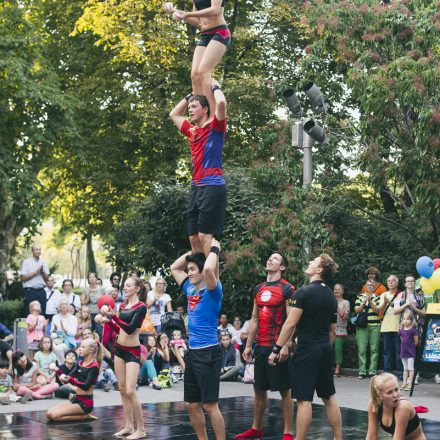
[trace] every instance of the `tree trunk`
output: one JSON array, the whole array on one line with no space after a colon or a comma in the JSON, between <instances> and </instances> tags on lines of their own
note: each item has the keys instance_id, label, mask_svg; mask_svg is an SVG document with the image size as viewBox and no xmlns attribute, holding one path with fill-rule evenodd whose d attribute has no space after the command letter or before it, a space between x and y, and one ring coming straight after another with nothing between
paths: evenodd
<instances>
[{"instance_id":1,"label":"tree trunk","mask_svg":"<svg viewBox=\"0 0 440 440\"><path fill-rule=\"evenodd\" d=\"M91 233L88 233L87 238L87 242L86 240L87 245L86 249L87 259L88 272L94 272L98 277L97 271L95 258L92 243L92 239L93 237Z\"/></svg>"},{"instance_id":2,"label":"tree trunk","mask_svg":"<svg viewBox=\"0 0 440 440\"><path fill-rule=\"evenodd\" d=\"M17 222L9 216L1 219L0 224L0 291L3 295L6 290L7 281L6 274L8 267L10 256L16 241L16 239L20 232L17 226Z\"/></svg>"}]
</instances>

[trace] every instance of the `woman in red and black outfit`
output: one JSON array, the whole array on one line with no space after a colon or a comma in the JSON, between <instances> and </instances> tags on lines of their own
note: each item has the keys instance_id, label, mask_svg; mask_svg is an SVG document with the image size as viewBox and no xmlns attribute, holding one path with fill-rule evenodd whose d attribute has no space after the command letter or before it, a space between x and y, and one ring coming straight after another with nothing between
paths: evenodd
<instances>
[{"instance_id":1,"label":"woman in red and black outfit","mask_svg":"<svg viewBox=\"0 0 440 440\"><path fill-rule=\"evenodd\" d=\"M191 76L194 95L204 95L208 100L211 118L213 117L216 106L212 89L212 80L211 73L217 67L226 51L230 47L231 41L231 35L224 17L224 8L225 0L193 0L193 11L184 11L176 9L171 2L164 3L164 10L175 20L182 20L201 29L200 39L195 49L193 57Z\"/></svg>"},{"instance_id":2,"label":"woman in red and black outfit","mask_svg":"<svg viewBox=\"0 0 440 440\"><path fill-rule=\"evenodd\" d=\"M56 422L65 421L76 421L90 419L97 419L91 413L93 409L93 392L99 373L102 356L101 347L99 343L92 339L85 339L79 348L80 356L83 356L83 360L76 365L69 375L63 374L61 370L58 371L60 381L65 384L70 383L76 394L70 402L64 402L48 410L46 414L49 420Z\"/></svg>"},{"instance_id":3,"label":"woman in red and black outfit","mask_svg":"<svg viewBox=\"0 0 440 440\"><path fill-rule=\"evenodd\" d=\"M118 333L114 356L114 366L119 385L124 410L125 420L125 427L114 435L118 436L128 435L127 440L146 438L143 419L142 408L137 396L136 389L136 385L140 367L140 351L139 330L143 322L147 312L145 301L145 291L143 281L135 277L129 277L125 282L123 290L126 300L120 307L119 316L113 315L113 310L101 321L108 322ZM134 431L133 420L133 415L136 421L136 431Z\"/></svg>"}]
</instances>

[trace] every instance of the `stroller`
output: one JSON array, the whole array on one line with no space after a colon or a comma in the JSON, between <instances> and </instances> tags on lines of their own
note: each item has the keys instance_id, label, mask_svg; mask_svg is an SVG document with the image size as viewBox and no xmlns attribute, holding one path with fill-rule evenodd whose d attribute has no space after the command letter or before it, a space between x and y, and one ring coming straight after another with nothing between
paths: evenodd
<instances>
[{"instance_id":1,"label":"stroller","mask_svg":"<svg viewBox=\"0 0 440 440\"><path fill-rule=\"evenodd\" d=\"M180 330L183 338L186 338L186 331L184 319L180 312L175 311L173 312L166 312L161 318L161 330L167 334L170 339L174 330Z\"/></svg>"},{"instance_id":2,"label":"stroller","mask_svg":"<svg viewBox=\"0 0 440 440\"><path fill-rule=\"evenodd\" d=\"M172 332L175 330L180 330L183 339L186 339L186 331L184 319L181 313L175 311L173 312L167 312L161 317L161 321L162 331L166 333L171 340L172 336ZM183 371L174 353L171 352L171 357L170 361L171 365L171 375L173 382L177 382L179 379L183 379Z\"/></svg>"}]
</instances>

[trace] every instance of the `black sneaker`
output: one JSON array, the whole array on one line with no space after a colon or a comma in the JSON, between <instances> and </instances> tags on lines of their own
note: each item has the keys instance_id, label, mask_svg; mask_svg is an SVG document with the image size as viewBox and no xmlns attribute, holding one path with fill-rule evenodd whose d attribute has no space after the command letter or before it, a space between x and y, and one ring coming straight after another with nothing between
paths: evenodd
<instances>
[{"instance_id":1,"label":"black sneaker","mask_svg":"<svg viewBox=\"0 0 440 440\"><path fill-rule=\"evenodd\" d=\"M113 384L113 387L115 391L120 391L119 385L117 382Z\"/></svg>"},{"instance_id":2,"label":"black sneaker","mask_svg":"<svg viewBox=\"0 0 440 440\"><path fill-rule=\"evenodd\" d=\"M358 379L362 380L366 378L366 375L364 374L359 374Z\"/></svg>"}]
</instances>

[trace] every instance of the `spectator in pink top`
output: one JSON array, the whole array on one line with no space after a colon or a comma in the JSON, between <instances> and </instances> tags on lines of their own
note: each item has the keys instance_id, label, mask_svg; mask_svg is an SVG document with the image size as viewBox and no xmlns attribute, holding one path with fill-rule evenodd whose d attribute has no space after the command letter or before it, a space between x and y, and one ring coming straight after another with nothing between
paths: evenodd
<instances>
[{"instance_id":1,"label":"spectator in pink top","mask_svg":"<svg viewBox=\"0 0 440 440\"><path fill-rule=\"evenodd\" d=\"M40 340L44 337L45 320L44 316L40 314L41 312L41 306L39 302L35 300L29 304L30 313L27 317L26 322L28 326L27 337L28 346L29 352L29 358L32 362L33 358L34 352L38 350Z\"/></svg>"}]
</instances>

